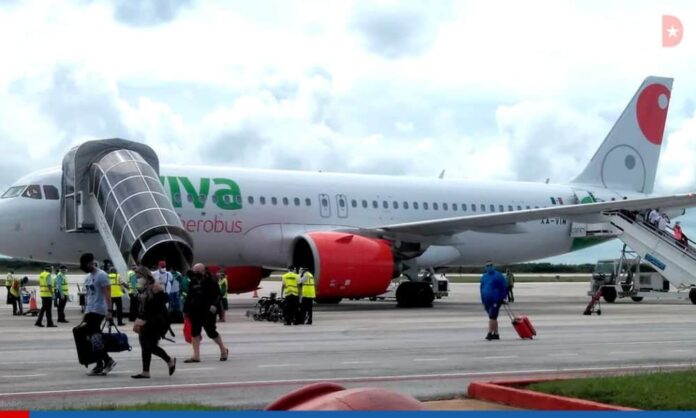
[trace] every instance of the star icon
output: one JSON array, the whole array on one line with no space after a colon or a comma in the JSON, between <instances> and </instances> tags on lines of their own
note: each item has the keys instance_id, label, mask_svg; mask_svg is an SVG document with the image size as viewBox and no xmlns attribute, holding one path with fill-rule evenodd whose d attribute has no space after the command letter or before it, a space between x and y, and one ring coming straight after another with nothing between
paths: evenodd
<instances>
[{"instance_id":1,"label":"star icon","mask_svg":"<svg viewBox=\"0 0 696 418\"><path fill-rule=\"evenodd\" d=\"M675 28L673 24L671 27L667 29L668 37L670 38L677 37L677 36L679 29Z\"/></svg>"}]
</instances>

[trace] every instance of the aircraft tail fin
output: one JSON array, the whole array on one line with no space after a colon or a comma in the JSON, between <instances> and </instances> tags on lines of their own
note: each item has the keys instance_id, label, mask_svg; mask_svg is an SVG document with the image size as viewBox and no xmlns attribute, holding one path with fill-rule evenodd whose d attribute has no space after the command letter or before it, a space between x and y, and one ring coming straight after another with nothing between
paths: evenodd
<instances>
[{"instance_id":1,"label":"aircraft tail fin","mask_svg":"<svg viewBox=\"0 0 696 418\"><path fill-rule=\"evenodd\" d=\"M651 76L646 78L601 145L581 174L574 179L572 183L596 186L617 190L652 193L669 104L673 79L669 78Z\"/></svg>"}]
</instances>

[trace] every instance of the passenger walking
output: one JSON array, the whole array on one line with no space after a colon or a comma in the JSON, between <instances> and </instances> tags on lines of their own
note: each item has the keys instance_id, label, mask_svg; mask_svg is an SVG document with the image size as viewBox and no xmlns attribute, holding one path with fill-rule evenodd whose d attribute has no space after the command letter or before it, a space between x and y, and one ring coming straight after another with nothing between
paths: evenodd
<instances>
[{"instance_id":1,"label":"passenger walking","mask_svg":"<svg viewBox=\"0 0 696 418\"><path fill-rule=\"evenodd\" d=\"M191 358L185 360L184 363L196 363L200 362L200 351L201 333L204 328L207 335L218 345L220 352L220 361L226 361L230 352L223 342L221 337L216 330L216 316L218 308L220 296L219 286L210 273L203 264L199 263L194 265L188 289L188 294L184 306L184 312L188 317L191 324L191 330L193 354Z\"/></svg>"},{"instance_id":2,"label":"passenger walking","mask_svg":"<svg viewBox=\"0 0 696 418\"><path fill-rule=\"evenodd\" d=\"M85 324L86 332L90 337L93 342L93 350L97 365L87 374L91 376L103 376L112 370L116 363L106 352L103 344L94 344L94 342L100 339L102 324L104 319L112 322L113 311L109 308L112 306L111 299L111 284L107 274L102 270L98 268L96 263L92 254L86 253L80 257L80 267L84 272L88 273L84 280L83 287L85 291L85 314L83 320Z\"/></svg>"},{"instance_id":3,"label":"passenger walking","mask_svg":"<svg viewBox=\"0 0 696 418\"><path fill-rule=\"evenodd\" d=\"M673 229L673 233L676 243L681 247L685 249L688 249L688 239L686 235L684 233L682 229L679 221L677 221Z\"/></svg>"},{"instance_id":4,"label":"passenger walking","mask_svg":"<svg viewBox=\"0 0 696 418\"><path fill-rule=\"evenodd\" d=\"M46 327L56 327L52 319L53 289L53 285L51 279L51 266L45 266L42 272L39 276L39 284L40 288L39 295L41 299L41 306L35 326L39 327L43 327L43 317L46 316L47 323Z\"/></svg>"},{"instance_id":5,"label":"passenger walking","mask_svg":"<svg viewBox=\"0 0 696 418\"><path fill-rule=\"evenodd\" d=\"M291 265L288 268L288 272L282 276L282 280L281 295L284 299L283 316L284 314L284 325L299 324L299 319L298 308L299 302L298 275L296 272L295 267Z\"/></svg>"},{"instance_id":6,"label":"passenger walking","mask_svg":"<svg viewBox=\"0 0 696 418\"><path fill-rule=\"evenodd\" d=\"M55 287L56 297L58 302L58 306L57 311L58 317L57 322L62 323L68 323L65 316L65 308L68 301L69 295L69 287L67 278L66 274L67 272L67 268L64 264L59 267L59 271L56 275L56 282Z\"/></svg>"},{"instance_id":7,"label":"passenger walking","mask_svg":"<svg viewBox=\"0 0 696 418\"><path fill-rule=\"evenodd\" d=\"M495 269L492 262L488 261L485 266L485 271L481 278L480 285L480 289L481 299L489 318L488 333L485 340L499 340L498 326L497 319L500 308L507 294L507 287L505 279L502 274Z\"/></svg>"},{"instance_id":8,"label":"passenger walking","mask_svg":"<svg viewBox=\"0 0 696 418\"><path fill-rule=\"evenodd\" d=\"M8 293L12 307L14 316L18 316L23 314L22 304L21 297L21 284L19 279L11 275L12 279Z\"/></svg>"},{"instance_id":9,"label":"passenger walking","mask_svg":"<svg viewBox=\"0 0 696 418\"><path fill-rule=\"evenodd\" d=\"M670 222L670 221L669 217L665 214L660 214L658 221L658 229L661 234L666 234L666 230L667 226Z\"/></svg>"},{"instance_id":10,"label":"passenger walking","mask_svg":"<svg viewBox=\"0 0 696 418\"><path fill-rule=\"evenodd\" d=\"M174 312L181 312L180 296L180 292L181 274L175 271L169 272L171 279L170 284L170 288L168 294L168 305L169 311Z\"/></svg>"},{"instance_id":11,"label":"passenger walking","mask_svg":"<svg viewBox=\"0 0 696 418\"><path fill-rule=\"evenodd\" d=\"M648 222L655 228L659 227L658 226L659 220L661 217L659 210L660 209L651 209L648 215Z\"/></svg>"},{"instance_id":12,"label":"passenger walking","mask_svg":"<svg viewBox=\"0 0 696 418\"><path fill-rule=\"evenodd\" d=\"M224 271L224 268L221 268L218 273L218 283L220 291L220 308L218 313L220 322L226 322L225 314L228 309L228 302L227 298L228 294L228 284L227 277Z\"/></svg>"},{"instance_id":13,"label":"passenger walking","mask_svg":"<svg viewBox=\"0 0 696 418\"><path fill-rule=\"evenodd\" d=\"M111 288L111 299L114 306L115 304L118 323L121 326L125 325L123 322L123 310L122 299L123 295L122 286L119 275L114 267L111 267L109 271L108 277L110 282Z\"/></svg>"},{"instance_id":14,"label":"passenger walking","mask_svg":"<svg viewBox=\"0 0 696 418\"><path fill-rule=\"evenodd\" d=\"M169 356L158 344L163 335L169 330L168 311L167 307L168 297L161 285L155 281L150 271L145 267L139 267L136 273L140 288L138 296L139 301L138 305L139 309L137 317L132 330L139 335L139 341L141 346L142 372L131 377L135 379L150 378L150 365L153 354L164 360L167 364L170 376L174 373L176 365L176 359Z\"/></svg>"},{"instance_id":15,"label":"passenger walking","mask_svg":"<svg viewBox=\"0 0 696 418\"><path fill-rule=\"evenodd\" d=\"M508 269L507 268L505 277L507 285L507 299L510 303L514 302L514 295L513 290L515 282L515 278L513 273Z\"/></svg>"},{"instance_id":16,"label":"passenger walking","mask_svg":"<svg viewBox=\"0 0 696 418\"><path fill-rule=\"evenodd\" d=\"M138 312L139 311L138 304L138 281L137 276L135 272L136 266L132 263L127 273L127 284L129 299L129 316L128 318L130 322L134 322L137 318Z\"/></svg>"},{"instance_id":17,"label":"passenger walking","mask_svg":"<svg viewBox=\"0 0 696 418\"><path fill-rule=\"evenodd\" d=\"M312 273L307 268L300 268L300 274L299 283L301 287L301 292L300 311L298 321L301 324L306 324L311 325L313 321L313 305L316 295L314 280Z\"/></svg>"}]
</instances>

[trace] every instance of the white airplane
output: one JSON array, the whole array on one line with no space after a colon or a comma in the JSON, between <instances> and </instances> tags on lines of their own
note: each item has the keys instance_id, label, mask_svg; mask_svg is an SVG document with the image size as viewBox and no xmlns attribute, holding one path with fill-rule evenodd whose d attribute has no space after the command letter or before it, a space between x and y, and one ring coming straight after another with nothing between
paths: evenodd
<instances>
[{"instance_id":1,"label":"white airplane","mask_svg":"<svg viewBox=\"0 0 696 418\"><path fill-rule=\"evenodd\" d=\"M567 184L478 181L437 178L341 174L199 166L162 166L160 172L156 155L146 145L122 140L91 141L73 149L63 161L63 166L34 172L18 180L0 198L0 253L13 257L55 263L75 263L83 252L92 252L102 259L108 258L106 243L83 207L91 195L98 202L122 254L150 266L162 257L179 268L193 260L211 265L226 265L232 293L254 290L271 269L285 268L289 264L308 267L316 276L318 300L330 302L346 297L369 297L383 293L393 278L402 274L409 278L396 293L401 304L428 305L432 300L432 289L422 278L427 270L447 266L481 265L489 259L497 263L513 263L560 255L614 238L571 237L572 222L602 222L602 212L612 210L643 210L656 207L678 216L696 202L692 194L651 197L669 103L672 78L647 77L582 173ZM125 167L136 167L146 187L138 191L120 187L135 178ZM152 229L138 224L148 212L168 226ZM80 159L91 152L99 154L87 162ZM130 149L125 153L104 155L120 148ZM159 230L155 238L142 231Z\"/></svg>"}]
</instances>

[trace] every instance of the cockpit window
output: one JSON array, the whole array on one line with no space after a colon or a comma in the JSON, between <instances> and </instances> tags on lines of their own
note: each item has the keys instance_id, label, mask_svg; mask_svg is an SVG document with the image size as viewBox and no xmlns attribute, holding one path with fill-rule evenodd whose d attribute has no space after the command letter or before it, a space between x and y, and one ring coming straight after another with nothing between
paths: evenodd
<instances>
[{"instance_id":1,"label":"cockpit window","mask_svg":"<svg viewBox=\"0 0 696 418\"><path fill-rule=\"evenodd\" d=\"M49 185L44 185L43 187L44 195L47 200L58 200L59 198L59 194L58 190L55 186Z\"/></svg>"},{"instance_id":2,"label":"cockpit window","mask_svg":"<svg viewBox=\"0 0 696 418\"><path fill-rule=\"evenodd\" d=\"M25 197L33 199L41 199L42 197L41 189L39 185L29 185L22 195L22 197Z\"/></svg>"},{"instance_id":3,"label":"cockpit window","mask_svg":"<svg viewBox=\"0 0 696 418\"><path fill-rule=\"evenodd\" d=\"M13 198L19 196L26 187L26 185L22 185L20 186L15 186L11 187L3 194L1 198L4 199L9 198Z\"/></svg>"}]
</instances>

